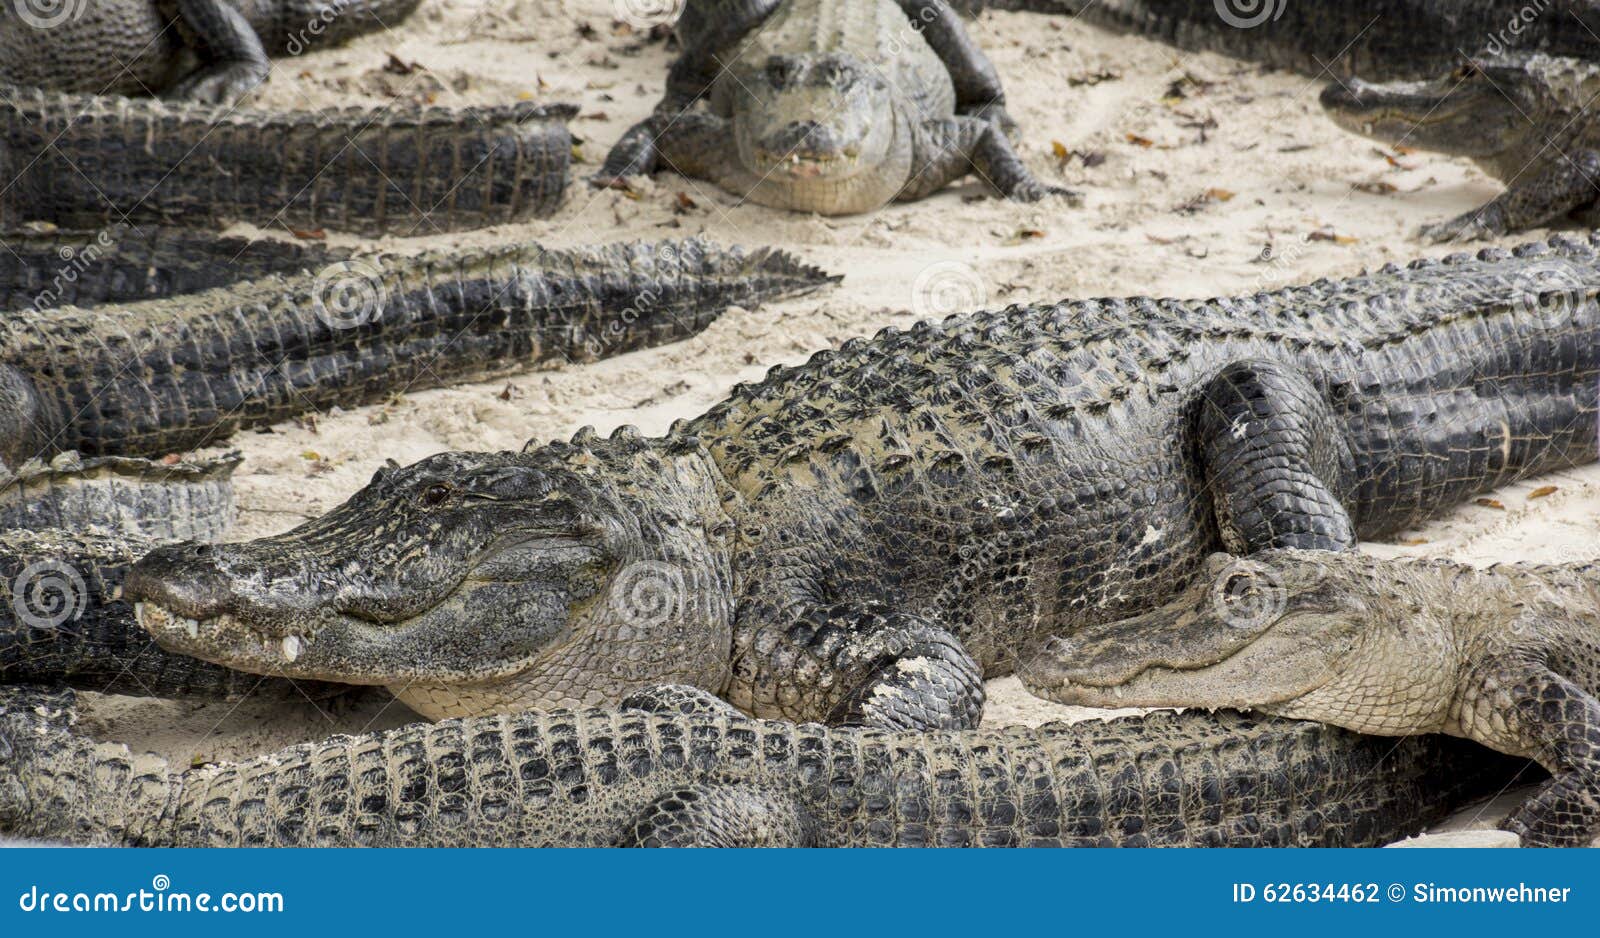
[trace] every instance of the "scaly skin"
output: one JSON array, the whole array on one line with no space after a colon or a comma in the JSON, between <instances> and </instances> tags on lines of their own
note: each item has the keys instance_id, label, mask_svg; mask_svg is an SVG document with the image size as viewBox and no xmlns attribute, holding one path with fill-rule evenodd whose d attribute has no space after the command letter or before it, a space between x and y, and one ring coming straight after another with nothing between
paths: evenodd
<instances>
[{"instance_id":1,"label":"scaly skin","mask_svg":"<svg viewBox=\"0 0 1600 938\"><path fill-rule=\"evenodd\" d=\"M1370 81L1419 78L1449 71L1469 56L1498 56L1512 50L1593 56L1600 27L1600 6L1590 0L1339 0L1335 2L1302 2L1287 0L969 0L964 7L1063 14L1120 33L1146 36L1187 50L1215 52L1294 71L1315 78L1360 76Z\"/></svg>"},{"instance_id":2,"label":"scaly skin","mask_svg":"<svg viewBox=\"0 0 1600 938\"><path fill-rule=\"evenodd\" d=\"M1534 474L1595 460L1600 357L1600 242L1554 242L1383 269L1363 277L1220 301L1092 300L960 316L848 343L797 368L780 368L658 440L627 432L497 454L449 453L379 475L334 512L282 535L200 551L156 550L129 573L127 588L162 647L247 670L387 686L417 711L434 717L616 701L638 687L661 681L702 686L758 717L925 728L974 726L983 705L982 678L1008 674L1042 638L1128 617L1165 602L1216 549L1339 548L1401 530L1475 493Z\"/></svg>"},{"instance_id":3,"label":"scaly skin","mask_svg":"<svg viewBox=\"0 0 1600 938\"><path fill-rule=\"evenodd\" d=\"M816 288L831 279L779 252L759 251L747 256L696 241L550 251L532 245L353 260L289 278L273 277L199 294L93 309L62 308L13 315L0 344L0 462L13 467L28 458L73 449L88 455L162 456L218 442L241 427L270 423L320 408L367 404L401 391L512 372L541 364L589 361L688 337L714 321L729 304L746 304Z\"/></svg>"},{"instance_id":4,"label":"scaly skin","mask_svg":"<svg viewBox=\"0 0 1600 938\"><path fill-rule=\"evenodd\" d=\"M1083 630L1068 640L1054 640L1021 674L1030 690L1054 700L1091 706L1246 708L1294 719L1314 719L1372 735L1451 733L1542 764L1553 776L1502 824L1532 846L1579 846L1600 836L1600 587L1600 565L1499 565L1485 570L1445 561L1384 561L1354 553L1267 551L1241 561L1219 554L1190 588L1167 606L1136 618Z\"/></svg>"},{"instance_id":5,"label":"scaly skin","mask_svg":"<svg viewBox=\"0 0 1600 938\"><path fill-rule=\"evenodd\" d=\"M1594 222L1600 197L1600 124L1589 107L1600 90L1600 67L1580 59L1521 55L1494 62L1480 62L1425 81L1376 84L1357 82L1327 88L1322 97L1323 106L1341 127L1382 140L1471 158L1485 172L1506 183L1507 191L1485 205L1448 221L1423 227L1421 236L1432 241L1475 240L1560 222L1573 213L1586 225Z\"/></svg>"},{"instance_id":6,"label":"scaly skin","mask_svg":"<svg viewBox=\"0 0 1600 938\"><path fill-rule=\"evenodd\" d=\"M515 714L440 723L296 746L246 762L175 772L164 760L72 734L70 696L12 688L0 707L0 832L76 843L154 846L384 846L485 847L608 846L1365 846L1412 834L1463 801L1511 778L1511 765L1436 737L1390 742L1313 724L1188 713L1093 723L972 732L898 733L754 721L683 696L629 701L656 709Z\"/></svg>"},{"instance_id":7,"label":"scaly skin","mask_svg":"<svg viewBox=\"0 0 1600 938\"><path fill-rule=\"evenodd\" d=\"M123 303L202 291L274 274L319 269L331 263L349 259L354 252L320 242L222 237L201 231L177 228L115 226L92 231L0 230L0 310L44 309L61 306L91 307L105 303Z\"/></svg>"},{"instance_id":8,"label":"scaly skin","mask_svg":"<svg viewBox=\"0 0 1600 938\"><path fill-rule=\"evenodd\" d=\"M234 497L231 475L242 459L237 452L219 458L186 460L169 465L139 458L119 457L78 458L75 453L62 454L47 464L30 460L0 486L0 531L15 529L38 531L53 529L77 531L93 528L166 541L184 540L217 541L223 537L234 521Z\"/></svg>"},{"instance_id":9,"label":"scaly skin","mask_svg":"<svg viewBox=\"0 0 1600 938\"><path fill-rule=\"evenodd\" d=\"M13 3L0 7L0 83L90 94L161 94L213 104L231 104L268 77L270 55L291 55L336 45L354 37L396 25L414 10L419 0L94 0L66 5Z\"/></svg>"},{"instance_id":10,"label":"scaly skin","mask_svg":"<svg viewBox=\"0 0 1600 938\"><path fill-rule=\"evenodd\" d=\"M247 696L296 702L326 698L350 689L340 686L246 674L162 650L136 624L127 603L117 593L128 566L158 543L148 538L125 534L14 530L0 533L0 684L63 683L82 690L136 696L238 699Z\"/></svg>"},{"instance_id":11,"label":"scaly skin","mask_svg":"<svg viewBox=\"0 0 1600 938\"><path fill-rule=\"evenodd\" d=\"M664 167L707 180L764 205L830 215L868 212L896 199L917 200L974 171L1004 196L1025 201L1068 192L1041 184L1019 160L1006 133L1013 131L998 76L943 0L689 0L676 27L684 55L673 65L665 97L652 116L631 129L610 153L597 180L608 185Z\"/></svg>"},{"instance_id":12,"label":"scaly skin","mask_svg":"<svg viewBox=\"0 0 1600 938\"><path fill-rule=\"evenodd\" d=\"M0 224L42 220L69 227L94 228L113 222L216 226L244 220L265 228L330 229L363 234L423 234L489 226L547 214L560 205L572 146L565 121L577 111L572 106L525 103L485 108L444 108L397 105L379 110L353 108L281 113L158 101L63 95L0 86L0 174L9 184L0 198Z\"/></svg>"}]
</instances>

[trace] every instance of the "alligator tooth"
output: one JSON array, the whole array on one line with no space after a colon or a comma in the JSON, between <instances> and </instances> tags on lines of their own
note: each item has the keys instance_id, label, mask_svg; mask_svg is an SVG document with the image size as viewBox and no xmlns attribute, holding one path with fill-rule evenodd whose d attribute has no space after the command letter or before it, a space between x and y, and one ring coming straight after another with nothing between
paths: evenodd
<instances>
[{"instance_id":1,"label":"alligator tooth","mask_svg":"<svg viewBox=\"0 0 1600 938\"><path fill-rule=\"evenodd\" d=\"M184 619L185 630L189 637L193 639L198 637L199 623L196 619L190 618Z\"/></svg>"},{"instance_id":2,"label":"alligator tooth","mask_svg":"<svg viewBox=\"0 0 1600 938\"><path fill-rule=\"evenodd\" d=\"M282 651L285 658L290 662L294 662L299 656L301 649L301 643L300 638L296 635L288 635L282 639Z\"/></svg>"}]
</instances>

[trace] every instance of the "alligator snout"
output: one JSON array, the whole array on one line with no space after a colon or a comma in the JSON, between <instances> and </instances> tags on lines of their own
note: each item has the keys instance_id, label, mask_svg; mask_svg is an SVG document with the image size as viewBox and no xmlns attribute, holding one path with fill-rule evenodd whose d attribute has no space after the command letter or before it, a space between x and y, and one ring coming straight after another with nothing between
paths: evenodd
<instances>
[{"instance_id":1,"label":"alligator snout","mask_svg":"<svg viewBox=\"0 0 1600 938\"><path fill-rule=\"evenodd\" d=\"M228 612L231 592L228 579L215 563L216 549L208 544L180 544L157 548L131 567L124 580L123 595L130 602L152 603L184 617L199 620L211 619Z\"/></svg>"},{"instance_id":2,"label":"alligator snout","mask_svg":"<svg viewBox=\"0 0 1600 938\"><path fill-rule=\"evenodd\" d=\"M807 120L791 122L767 137L763 144L764 149L775 155L791 154L802 158L829 157L837 156L842 147L834 132L823 123Z\"/></svg>"}]
</instances>

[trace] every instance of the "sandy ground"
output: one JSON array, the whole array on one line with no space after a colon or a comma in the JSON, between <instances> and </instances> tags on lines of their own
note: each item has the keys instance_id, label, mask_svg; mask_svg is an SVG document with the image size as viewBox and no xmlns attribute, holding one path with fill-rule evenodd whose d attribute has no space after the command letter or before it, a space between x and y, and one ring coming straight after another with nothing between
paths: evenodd
<instances>
[{"instance_id":1,"label":"sandy ground","mask_svg":"<svg viewBox=\"0 0 1600 938\"><path fill-rule=\"evenodd\" d=\"M387 406L335 413L235 439L248 458L239 476L239 538L275 533L328 510L364 484L387 457L407 463L442 450L519 448L526 439L564 438L586 423L605 431L624 423L655 433L720 399L731 386L854 336L968 308L1093 295L1226 295L1355 272L1366 266L1444 252L1411 239L1417 225L1471 208L1496 193L1498 186L1463 162L1423 153L1394 154L1339 130L1319 114L1315 83L1215 56L1195 55L1038 16L990 13L972 29L1005 78L1012 112L1025 130L1024 155L1039 175L1083 191L1086 204L1021 206L988 198L973 184L865 217L827 219L787 214L748 204L698 181L660 176L636 197L577 185L554 219L425 242L441 244L531 239L557 245L704 234L728 243L781 245L846 277L843 286L821 295L752 312L736 309L696 340L595 365L531 373L506 381L411 394ZM582 104L574 126L589 173L623 130L654 106L672 53L645 29L617 23L619 12L648 8L651 0L454 0L430 3L413 21L347 48L279 62L261 103L277 109L426 98L445 104L497 102L523 97ZM416 718L402 706L375 699L329 713L312 706L184 703L102 698L90 702L91 724L106 736L169 754L182 762L236 758L328 734L391 727ZM1369 545L1383 555L1436 555L1472 561L1592 559L1600 554L1600 468L1589 467L1495 493L1501 507L1469 506L1392 544ZM1035 722L1084 714L1038 701L1009 679L993 682L988 723ZM1469 811L1450 827L1483 826L1504 804Z\"/></svg>"}]
</instances>

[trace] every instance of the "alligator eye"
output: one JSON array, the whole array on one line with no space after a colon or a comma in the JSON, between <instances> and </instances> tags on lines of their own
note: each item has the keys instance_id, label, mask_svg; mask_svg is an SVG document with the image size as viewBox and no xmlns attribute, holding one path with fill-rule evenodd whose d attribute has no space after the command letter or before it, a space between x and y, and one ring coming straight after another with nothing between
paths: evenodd
<instances>
[{"instance_id":1,"label":"alligator eye","mask_svg":"<svg viewBox=\"0 0 1600 938\"><path fill-rule=\"evenodd\" d=\"M425 506L434 507L443 503L449 496L451 492L451 487L444 483L435 483L430 485L422 491L421 500Z\"/></svg>"}]
</instances>

